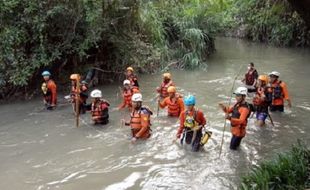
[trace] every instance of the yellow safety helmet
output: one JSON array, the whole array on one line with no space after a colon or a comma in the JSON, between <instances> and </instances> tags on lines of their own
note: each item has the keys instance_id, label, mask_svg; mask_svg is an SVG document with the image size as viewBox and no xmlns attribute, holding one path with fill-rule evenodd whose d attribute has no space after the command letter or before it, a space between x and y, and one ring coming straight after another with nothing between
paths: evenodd
<instances>
[{"instance_id":1,"label":"yellow safety helmet","mask_svg":"<svg viewBox=\"0 0 310 190\"><path fill-rule=\"evenodd\" d=\"M260 80L266 83L267 85L268 81L268 76L266 75L260 75L258 78L258 80Z\"/></svg>"},{"instance_id":2,"label":"yellow safety helmet","mask_svg":"<svg viewBox=\"0 0 310 190\"><path fill-rule=\"evenodd\" d=\"M133 73L134 69L131 67L127 67L126 71L127 70L128 71L132 71Z\"/></svg>"},{"instance_id":3,"label":"yellow safety helmet","mask_svg":"<svg viewBox=\"0 0 310 190\"><path fill-rule=\"evenodd\" d=\"M173 86L169 86L167 90L168 93L176 93L176 88Z\"/></svg>"},{"instance_id":4,"label":"yellow safety helmet","mask_svg":"<svg viewBox=\"0 0 310 190\"><path fill-rule=\"evenodd\" d=\"M70 80L79 80L80 79L80 75L78 74L71 74L70 76Z\"/></svg>"},{"instance_id":5,"label":"yellow safety helmet","mask_svg":"<svg viewBox=\"0 0 310 190\"><path fill-rule=\"evenodd\" d=\"M163 76L163 78L171 79L171 74L169 73L164 73Z\"/></svg>"}]
</instances>

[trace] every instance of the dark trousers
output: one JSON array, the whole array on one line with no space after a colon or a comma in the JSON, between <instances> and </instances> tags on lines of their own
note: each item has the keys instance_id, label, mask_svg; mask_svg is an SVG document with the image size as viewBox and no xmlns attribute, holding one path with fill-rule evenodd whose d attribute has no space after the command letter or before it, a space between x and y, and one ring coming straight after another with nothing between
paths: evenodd
<instances>
[{"instance_id":1,"label":"dark trousers","mask_svg":"<svg viewBox=\"0 0 310 190\"><path fill-rule=\"evenodd\" d=\"M186 144L191 144L191 145L192 150L193 152L197 152L199 151L201 146L200 142L202 137L202 130L197 131L196 138L194 139L192 145L191 143L192 141L192 140L194 133L193 131L189 131L186 127L184 130L183 136L181 140L181 144L183 144L183 141L184 139Z\"/></svg>"},{"instance_id":2,"label":"dark trousers","mask_svg":"<svg viewBox=\"0 0 310 190\"><path fill-rule=\"evenodd\" d=\"M271 105L270 107L270 111L273 112L277 111L282 112L284 112L284 105Z\"/></svg>"},{"instance_id":3,"label":"dark trousers","mask_svg":"<svg viewBox=\"0 0 310 190\"><path fill-rule=\"evenodd\" d=\"M231 139L230 145L230 149L235 150L240 146L241 141L243 137L238 137L234 135L233 135Z\"/></svg>"}]
</instances>

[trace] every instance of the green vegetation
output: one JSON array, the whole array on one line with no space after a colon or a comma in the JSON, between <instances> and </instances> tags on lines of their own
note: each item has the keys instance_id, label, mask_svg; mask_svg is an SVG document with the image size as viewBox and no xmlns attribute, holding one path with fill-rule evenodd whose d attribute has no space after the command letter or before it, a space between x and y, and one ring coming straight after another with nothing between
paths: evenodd
<instances>
[{"instance_id":1,"label":"green vegetation","mask_svg":"<svg viewBox=\"0 0 310 190\"><path fill-rule=\"evenodd\" d=\"M215 50L214 43L215 35L220 34L242 37L244 36L252 40L287 46L293 45L304 46L309 45L310 33L302 20L286 1L270 0L119 0L70 0L62 1L40 0L2 0L0 4L0 99L10 96L17 91L30 91L26 89L36 87L42 70L49 69L58 82L67 78L72 71L84 74L88 68L94 66L112 72L102 77L111 79L123 71L125 67L131 65L141 72L152 72L165 69L168 64L172 62L178 67L190 69L206 65L207 57Z\"/></svg>"},{"instance_id":2,"label":"green vegetation","mask_svg":"<svg viewBox=\"0 0 310 190\"><path fill-rule=\"evenodd\" d=\"M50 69L55 77L66 78L71 71L86 73L81 70L90 66L94 66L111 71L122 72L127 65L132 65L142 71L150 72L166 66L169 61L173 60L177 62L179 67L191 68L203 65L207 57L214 49L214 34L212 28L204 18L205 7L205 1L182 1L176 0L166 1L162 0L154 1L132 0L125 1L121 0L106 1L102 0L75 0L61 1L39 0L5 0L0 2L0 99L11 95L16 91L28 86L35 86L42 70Z\"/></svg>"},{"instance_id":3,"label":"green vegetation","mask_svg":"<svg viewBox=\"0 0 310 190\"><path fill-rule=\"evenodd\" d=\"M245 37L251 40L268 43L279 46L310 46L310 29L297 13L286 0L282 1L276 0L226 0L225 3L226 7L221 14L224 15L222 23L224 23L223 34L230 30L233 36L241 37Z\"/></svg>"},{"instance_id":4,"label":"green vegetation","mask_svg":"<svg viewBox=\"0 0 310 190\"><path fill-rule=\"evenodd\" d=\"M243 177L242 182L240 189L247 190L252 189L250 190L285 189L298 189L302 190L310 187L310 150L303 143L299 142L293 146L291 150L287 153L283 154L279 154L274 160L270 161L265 161L251 171L247 176Z\"/></svg>"}]
</instances>

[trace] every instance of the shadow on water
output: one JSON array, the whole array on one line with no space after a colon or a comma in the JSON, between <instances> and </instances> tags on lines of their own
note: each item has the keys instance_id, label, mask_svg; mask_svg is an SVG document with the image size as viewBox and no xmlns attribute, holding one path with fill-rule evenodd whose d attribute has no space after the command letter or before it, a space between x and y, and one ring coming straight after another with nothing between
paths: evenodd
<instances>
[{"instance_id":1,"label":"shadow on water","mask_svg":"<svg viewBox=\"0 0 310 190\"><path fill-rule=\"evenodd\" d=\"M310 108L310 90L307 84L310 67L308 63L310 59L309 49L298 49L276 48L229 38L219 38L216 43L217 51L209 60L207 71L172 71L174 81L182 95L195 94L197 98L197 107L205 112L208 122L208 127L213 133L212 137L204 148L203 152L193 153L179 144L171 142L175 136L178 125L177 119L167 118L165 111L161 110L156 118L156 101L151 101L155 94L155 89L161 80L160 75L151 75L139 76L145 103L153 109L152 123L153 135L147 142L139 142L134 145L130 143L130 128L121 125L120 120L130 118L127 111L114 111L110 113L110 123L103 127L91 125L90 114L82 115L79 129L75 127L75 119L70 105L63 105L53 112L42 111L41 101L37 99L27 102L9 104L0 106L0 162L0 188L8 190L22 189L26 190L41 189L118 189L236 189L240 180L240 176L247 172L261 161L271 157L277 152L288 149L298 138L309 142L308 127ZM219 150L224 122L224 115L217 106L217 102L228 102L233 79L243 63L245 72L247 62L255 62L257 70L261 73L267 73L273 70L278 70L281 74L281 79L287 83L294 107L282 114L276 113L272 115L275 124L273 128L268 121L264 128L254 127L254 117L250 119L246 137L242 141L240 151L229 151L230 132L228 126L224 136L225 138L222 155L219 159ZM103 91L105 97L114 108L121 102L117 85L109 85L100 87ZM240 84L241 75L235 84Z\"/></svg>"}]
</instances>

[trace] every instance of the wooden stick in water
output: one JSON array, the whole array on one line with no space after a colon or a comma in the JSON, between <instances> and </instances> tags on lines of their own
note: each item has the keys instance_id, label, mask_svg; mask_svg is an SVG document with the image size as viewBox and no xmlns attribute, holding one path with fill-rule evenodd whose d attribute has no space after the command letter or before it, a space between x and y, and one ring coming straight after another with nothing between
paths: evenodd
<instances>
[{"instance_id":1,"label":"wooden stick in water","mask_svg":"<svg viewBox=\"0 0 310 190\"><path fill-rule=\"evenodd\" d=\"M237 80L238 76L239 76L243 65L241 65L237 74L234 79L232 87L230 92L230 96L229 100L228 107L230 107L231 102L234 88L236 80ZM223 130L221 142L220 148L219 157L221 156L222 148L224 141L224 133L226 129L226 114L225 116L224 125Z\"/></svg>"},{"instance_id":2,"label":"wooden stick in water","mask_svg":"<svg viewBox=\"0 0 310 190\"><path fill-rule=\"evenodd\" d=\"M75 110L76 110L75 114L76 112L76 127L79 127L79 117L80 109L79 111L80 96L80 82L78 78L76 84L76 90L77 88L76 93L76 101L75 99L76 106L75 104L76 108Z\"/></svg>"}]
</instances>

